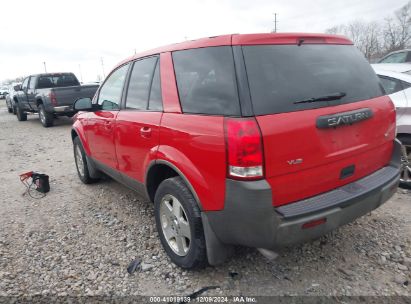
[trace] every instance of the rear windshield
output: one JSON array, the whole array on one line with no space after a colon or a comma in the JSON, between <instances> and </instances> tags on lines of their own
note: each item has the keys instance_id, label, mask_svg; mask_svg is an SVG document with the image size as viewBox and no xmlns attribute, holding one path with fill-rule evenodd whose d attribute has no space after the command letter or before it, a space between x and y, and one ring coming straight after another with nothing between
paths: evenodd
<instances>
[{"instance_id":1,"label":"rear windshield","mask_svg":"<svg viewBox=\"0 0 411 304\"><path fill-rule=\"evenodd\" d=\"M289 45L245 46L243 50L253 106L255 115L262 115L289 112L316 108L369 99L384 95L376 75L362 54L352 45L303 45ZM293 104L298 101L336 94L337 93L345 93L344 97L338 100Z\"/></svg>"},{"instance_id":2,"label":"rear windshield","mask_svg":"<svg viewBox=\"0 0 411 304\"><path fill-rule=\"evenodd\" d=\"M41 89L44 88L63 87L74 86L80 85L76 77L72 74L57 74L53 75L42 76L38 77L37 88Z\"/></svg>"}]
</instances>

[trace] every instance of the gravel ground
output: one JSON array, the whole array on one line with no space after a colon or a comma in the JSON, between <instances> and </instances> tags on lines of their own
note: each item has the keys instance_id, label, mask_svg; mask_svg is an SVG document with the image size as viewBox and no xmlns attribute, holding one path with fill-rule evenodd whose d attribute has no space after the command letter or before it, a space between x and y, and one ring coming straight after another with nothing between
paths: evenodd
<instances>
[{"instance_id":1,"label":"gravel ground","mask_svg":"<svg viewBox=\"0 0 411 304\"><path fill-rule=\"evenodd\" d=\"M411 295L411 191L399 190L393 198L378 210L311 243L284 249L275 261L269 262L254 249L238 248L234 257L223 265L198 271L185 271L171 264L160 244L155 226L152 204L145 201L135 193L114 181L108 179L94 185L83 185L77 177L72 152L70 133L71 119L59 118L54 127L46 129L41 126L37 116L30 115L27 122L18 122L15 116L7 113L4 100L0 100L0 190L2 194L0 204L0 295L187 295L206 286L219 286L203 295ZM33 199L23 193L25 189L19 180L18 174L32 170L50 174L51 191L43 199ZM130 262L137 258L143 260L143 269L129 275L126 270Z\"/></svg>"}]
</instances>

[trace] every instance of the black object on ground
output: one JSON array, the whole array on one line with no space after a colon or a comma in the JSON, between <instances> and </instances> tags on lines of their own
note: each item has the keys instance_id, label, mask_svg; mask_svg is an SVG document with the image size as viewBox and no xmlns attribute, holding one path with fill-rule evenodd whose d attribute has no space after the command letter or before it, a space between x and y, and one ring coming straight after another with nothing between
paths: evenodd
<instances>
[{"instance_id":1,"label":"black object on ground","mask_svg":"<svg viewBox=\"0 0 411 304\"><path fill-rule=\"evenodd\" d=\"M141 260L140 259L136 259L132 261L127 268L127 272L130 274L132 274L138 269L141 264Z\"/></svg>"},{"instance_id":2,"label":"black object on ground","mask_svg":"<svg viewBox=\"0 0 411 304\"><path fill-rule=\"evenodd\" d=\"M207 286L200 289L201 290L196 291L193 293L187 296L184 297L186 298L190 298L190 300L196 299L199 296L203 293L209 290L216 289L220 287L218 286ZM177 304L182 304L187 302L180 302ZM173 303L171 302L170 302L168 303Z\"/></svg>"},{"instance_id":3,"label":"black object on ground","mask_svg":"<svg viewBox=\"0 0 411 304\"><path fill-rule=\"evenodd\" d=\"M42 198L47 195L45 194L50 191L49 176L45 174L33 172L34 171L29 171L31 172L27 172L20 175L20 180L26 187L27 188L26 193L28 193L30 197L37 199ZM33 187L38 192L42 194L40 196L36 195L34 195L32 191ZM30 184L28 180L31 178L31 182Z\"/></svg>"}]
</instances>

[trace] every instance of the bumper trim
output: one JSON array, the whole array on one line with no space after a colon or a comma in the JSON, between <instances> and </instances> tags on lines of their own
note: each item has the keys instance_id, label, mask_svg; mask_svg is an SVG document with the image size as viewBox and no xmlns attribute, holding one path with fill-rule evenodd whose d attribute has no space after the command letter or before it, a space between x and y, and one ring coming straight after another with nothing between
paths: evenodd
<instances>
[{"instance_id":1,"label":"bumper trim","mask_svg":"<svg viewBox=\"0 0 411 304\"><path fill-rule=\"evenodd\" d=\"M74 111L69 107L71 106L59 106L52 108L55 110L53 111L59 113L63 112L67 112Z\"/></svg>"},{"instance_id":2,"label":"bumper trim","mask_svg":"<svg viewBox=\"0 0 411 304\"><path fill-rule=\"evenodd\" d=\"M331 191L306 199L293 203L278 207L275 209L284 219L288 219L304 215L305 216L315 212L322 211L336 207L340 207L343 208L354 203L363 196L380 187L382 183L395 179L399 174L399 169L391 166L387 166L361 179Z\"/></svg>"}]
</instances>

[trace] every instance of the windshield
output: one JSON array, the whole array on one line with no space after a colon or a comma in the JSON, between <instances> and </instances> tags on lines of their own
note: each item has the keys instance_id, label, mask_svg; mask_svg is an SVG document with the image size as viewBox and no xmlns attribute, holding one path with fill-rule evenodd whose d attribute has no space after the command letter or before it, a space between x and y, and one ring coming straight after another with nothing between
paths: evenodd
<instances>
[{"instance_id":1,"label":"windshield","mask_svg":"<svg viewBox=\"0 0 411 304\"><path fill-rule=\"evenodd\" d=\"M75 86L79 85L79 83L76 77L72 74L54 74L52 75L40 76L38 80L37 88L41 89L44 88L62 87Z\"/></svg>"},{"instance_id":2,"label":"windshield","mask_svg":"<svg viewBox=\"0 0 411 304\"><path fill-rule=\"evenodd\" d=\"M244 46L243 50L254 111L255 115L262 115L289 112L316 108L369 99L384 95L378 79L371 67L361 53L352 45L303 45L299 46L295 45L280 45ZM294 103L303 100L312 99L335 94L342 91L345 95L341 98L334 100L326 100L313 103Z\"/></svg>"}]
</instances>

